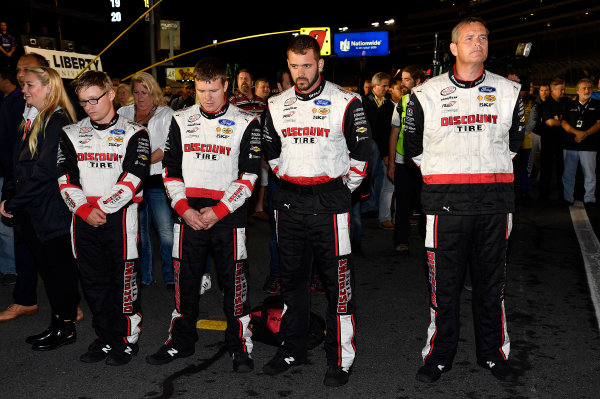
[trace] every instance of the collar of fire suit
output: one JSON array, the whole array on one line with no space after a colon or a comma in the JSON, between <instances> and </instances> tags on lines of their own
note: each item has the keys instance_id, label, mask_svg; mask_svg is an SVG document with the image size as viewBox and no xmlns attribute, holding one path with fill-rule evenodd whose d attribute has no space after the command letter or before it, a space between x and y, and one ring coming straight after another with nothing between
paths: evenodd
<instances>
[{"instance_id":1,"label":"collar of fire suit","mask_svg":"<svg viewBox=\"0 0 600 399\"><path fill-rule=\"evenodd\" d=\"M207 119L214 119L222 116L227 112L229 105L229 101L226 100L220 109L215 112L209 112L204 110L201 105L199 107L201 115Z\"/></svg>"},{"instance_id":2,"label":"collar of fire suit","mask_svg":"<svg viewBox=\"0 0 600 399\"><path fill-rule=\"evenodd\" d=\"M115 112L115 114L111 120L106 124L100 124L94 121L90 118L90 122L94 129L99 130L105 130L113 126L117 123L119 116L119 114Z\"/></svg>"},{"instance_id":3,"label":"collar of fire suit","mask_svg":"<svg viewBox=\"0 0 600 399\"><path fill-rule=\"evenodd\" d=\"M449 71L449 77L452 82L457 86L461 88L468 88L475 87L482 83L485 80L486 74L485 68L479 77L472 81L464 81L457 78L455 69L456 65L455 64Z\"/></svg>"},{"instance_id":4,"label":"collar of fire suit","mask_svg":"<svg viewBox=\"0 0 600 399\"><path fill-rule=\"evenodd\" d=\"M294 86L295 90L296 98L299 100L304 101L308 101L317 97L323 92L325 84L326 81L319 75L319 84L313 91L306 93L299 92L297 88L295 87Z\"/></svg>"}]
</instances>

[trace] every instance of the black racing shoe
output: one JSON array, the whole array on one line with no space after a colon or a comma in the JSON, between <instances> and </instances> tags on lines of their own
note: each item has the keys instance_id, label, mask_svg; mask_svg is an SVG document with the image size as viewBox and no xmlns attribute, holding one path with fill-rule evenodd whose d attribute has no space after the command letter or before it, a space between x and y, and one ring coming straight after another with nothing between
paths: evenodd
<instances>
[{"instance_id":1,"label":"black racing shoe","mask_svg":"<svg viewBox=\"0 0 600 399\"><path fill-rule=\"evenodd\" d=\"M348 382L350 371L345 371L342 367L336 366L329 366L327 371L325 375L324 382L323 380L324 385L332 387L338 387L344 385Z\"/></svg>"},{"instance_id":2,"label":"black racing shoe","mask_svg":"<svg viewBox=\"0 0 600 399\"><path fill-rule=\"evenodd\" d=\"M492 361L482 361L478 360L477 362L482 368L490 370L493 376L497 379L504 382L515 382L517 379L517 375L510 366L506 360Z\"/></svg>"},{"instance_id":3,"label":"black racing shoe","mask_svg":"<svg viewBox=\"0 0 600 399\"><path fill-rule=\"evenodd\" d=\"M247 353L234 353L232 357L233 357L233 370L238 373L246 373L250 372L254 370L254 363L252 357Z\"/></svg>"},{"instance_id":4,"label":"black racing shoe","mask_svg":"<svg viewBox=\"0 0 600 399\"><path fill-rule=\"evenodd\" d=\"M313 276L311 284L311 290L319 294L324 294L325 292L325 288L318 275L314 276Z\"/></svg>"},{"instance_id":5,"label":"black racing shoe","mask_svg":"<svg viewBox=\"0 0 600 399\"><path fill-rule=\"evenodd\" d=\"M268 375L274 376L287 371L290 367L299 365L305 363L305 358L299 358L289 355L288 356L278 353L268 363L263 366L263 372Z\"/></svg>"},{"instance_id":6,"label":"black racing shoe","mask_svg":"<svg viewBox=\"0 0 600 399\"><path fill-rule=\"evenodd\" d=\"M108 344L104 343L101 339L97 338L93 343L88 346L88 351L80 356L80 361L87 363L96 363L105 359L113 348Z\"/></svg>"},{"instance_id":7,"label":"black racing shoe","mask_svg":"<svg viewBox=\"0 0 600 399\"><path fill-rule=\"evenodd\" d=\"M191 356L196 352L194 347L186 351L181 351L171 346L163 345L157 352L153 354L146 357L146 363L153 365L161 365L166 364L178 358L182 358Z\"/></svg>"},{"instance_id":8,"label":"black racing shoe","mask_svg":"<svg viewBox=\"0 0 600 399\"><path fill-rule=\"evenodd\" d=\"M119 366L127 364L131 361L133 356L137 354L139 350L138 344L132 344L128 343L112 350L106 359L105 364L113 366Z\"/></svg>"},{"instance_id":9,"label":"black racing shoe","mask_svg":"<svg viewBox=\"0 0 600 399\"><path fill-rule=\"evenodd\" d=\"M277 276L269 275L263 287L263 291L266 293L271 294L278 294L280 291L280 278Z\"/></svg>"},{"instance_id":10,"label":"black racing shoe","mask_svg":"<svg viewBox=\"0 0 600 399\"><path fill-rule=\"evenodd\" d=\"M451 367L446 367L442 365L425 364L418 370L416 375L416 379L422 382L428 383L432 383L437 381L440 377L443 371L444 372L450 371Z\"/></svg>"}]
</instances>

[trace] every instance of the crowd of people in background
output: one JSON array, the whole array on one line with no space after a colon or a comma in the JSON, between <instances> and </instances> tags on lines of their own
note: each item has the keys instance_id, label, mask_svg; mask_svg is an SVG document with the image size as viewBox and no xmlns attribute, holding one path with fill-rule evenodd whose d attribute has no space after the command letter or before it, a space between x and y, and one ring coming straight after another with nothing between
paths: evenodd
<instances>
[{"instance_id":1,"label":"crowd of people in background","mask_svg":"<svg viewBox=\"0 0 600 399\"><path fill-rule=\"evenodd\" d=\"M191 268L185 252L177 259L172 248L192 243L178 240L184 227L174 221L174 209L187 223L181 203L172 201L187 170L181 164L183 155L175 153L170 132L176 129L194 129L196 114L188 111L199 104L216 114L229 103L245 112L227 116L247 129L268 129L269 117L281 106L273 95L299 85L304 77L284 69L273 78L257 77L244 68L217 87L202 87L204 75L177 88L167 85L161 88L150 73L136 73L129 82L106 81L104 74L89 75L72 86L63 82L42 56L30 53L15 59L18 43L7 31L7 22L0 22L0 158L2 194L0 236L2 285L14 287L13 302L0 316L0 322L38 313L36 290L38 271L44 282L52 312L49 328L26 338L34 350L53 350L76 340L75 322L82 320L78 279L91 302L98 338L79 359L91 363L106 359L108 365L125 365L136 352L141 320L135 292L131 293L128 314L114 325L110 280L101 278L103 263L120 263L118 274L128 273L128 260L139 259L141 287L157 283L154 249L159 247L162 282L179 295L179 267ZM376 216L380 229L389 230L390 249L403 256L412 251L411 236L424 240L426 223L421 204L422 173L405 151L406 117L412 117L411 93L431 78L421 66L407 64L402 70L377 72L357 88L371 139L365 175L355 163L352 170L361 176L352 194L349 225L351 253L364 257L361 238L362 218ZM600 82L584 77L575 82L575 96L565 96L566 81L558 77L548 82L531 82L521 93L524 109L525 139L513 160L517 199L573 204L577 197L576 183L579 164L583 173L584 206L596 206L596 161L600 137L600 92ZM248 169L247 179L237 176L240 191L253 187L244 199L245 222L232 225L241 241L244 237L243 226L256 220L270 222L268 277L262 288L268 294L280 294L282 281L278 222L273 215L283 215L274 204L273 196L281 182L273 172L273 162L280 160L272 141L267 147L270 158L262 157L259 170ZM77 167L77 156L93 137L83 138L80 134L97 131L109 136L102 146L123 146L118 172L98 178ZM152 364L162 364L192 354L196 336L189 331L189 322L174 310L175 342L183 342L177 351L169 342L147 360ZM235 309L225 309L229 324L240 321L239 332L230 327L227 332L236 371L248 371L254 367L250 361L247 322ZM200 284L199 296L211 287L211 266L238 261L240 278L247 266L241 254L209 256L198 268L200 275L188 270ZM132 228L137 233L138 211L140 245L126 235L118 253L103 254L103 249L116 244L105 240L109 232ZM286 358L279 354L266 367L267 374L276 374L302 359ZM332 384L345 384L352 359L342 367L328 370L326 381ZM319 293L327 292L318 266L310 270L310 290ZM186 216L202 230L214 225L203 209L198 215ZM76 259L80 266L77 273L69 242L72 231L77 231ZM211 208L218 218L239 208L235 203L225 210L217 204ZM226 101L217 102L205 92L212 90L225 95ZM233 304L237 291L230 286L226 291ZM337 323L351 323L349 310ZM539 187L539 198L533 198L532 182ZM283 266L289 270L290 254L284 254ZM292 184L288 189L300 195L307 194ZM215 229L209 241L216 242L221 230ZM215 66L198 64L200 73ZM287 215L283 223L294 224L293 216ZM254 267L267 267L267 262L257 261ZM482 98L494 96L480 89ZM159 243L152 243L154 227ZM226 122L216 130L227 132ZM519 81L519 76L509 75L508 80ZM255 149L248 147L250 160ZM137 190L143 186L143 199ZM98 158L89 162L105 162Z\"/></svg>"}]
</instances>

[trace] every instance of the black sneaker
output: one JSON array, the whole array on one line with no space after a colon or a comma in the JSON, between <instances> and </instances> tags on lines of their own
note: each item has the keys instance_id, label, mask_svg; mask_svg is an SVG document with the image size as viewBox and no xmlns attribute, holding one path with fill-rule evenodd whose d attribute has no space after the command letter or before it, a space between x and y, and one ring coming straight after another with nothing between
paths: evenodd
<instances>
[{"instance_id":1,"label":"black sneaker","mask_svg":"<svg viewBox=\"0 0 600 399\"><path fill-rule=\"evenodd\" d=\"M265 374L273 376L287 371L290 367L299 365L304 363L306 359L297 358L293 356L287 356L277 353L273 359L263 366L263 371Z\"/></svg>"},{"instance_id":2,"label":"black sneaker","mask_svg":"<svg viewBox=\"0 0 600 399\"><path fill-rule=\"evenodd\" d=\"M133 356L137 354L139 350L139 346L136 344L132 344L128 343L118 348L114 348L110 353L106 359L105 364L113 366L119 366L124 365L130 362Z\"/></svg>"},{"instance_id":3,"label":"black sneaker","mask_svg":"<svg viewBox=\"0 0 600 399\"><path fill-rule=\"evenodd\" d=\"M238 373L245 373L250 372L254 370L254 363L252 357L247 353L234 353L232 357L233 357L233 370Z\"/></svg>"},{"instance_id":4,"label":"black sneaker","mask_svg":"<svg viewBox=\"0 0 600 399\"><path fill-rule=\"evenodd\" d=\"M311 290L319 294L324 294L325 292L325 288L319 277L320 276L314 276L312 279L311 286Z\"/></svg>"},{"instance_id":5,"label":"black sneaker","mask_svg":"<svg viewBox=\"0 0 600 399\"><path fill-rule=\"evenodd\" d=\"M263 291L266 293L271 294L278 294L280 291L280 277L276 276L269 275L263 287Z\"/></svg>"},{"instance_id":6,"label":"black sneaker","mask_svg":"<svg viewBox=\"0 0 600 399\"><path fill-rule=\"evenodd\" d=\"M344 371L342 367L336 366L329 366L327 371L325 375L324 382L323 380L324 385L332 387L338 387L344 385L348 382L350 371Z\"/></svg>"},{"instance_id":7,"label":"black sneaker","mask_svg":"<svg viewBox=\"0 0 600 399\"><path fill-rule=\"evenodd\" d=\"M80 356L80 361L87 363L96 363L105 359L109 354L112 349L110 345L105 343L98 338L88 347L88 351Z\"/></svg>"},{"instance_id":8,"label":"black sneaker","mask_svg":"<svg viewBox=\"0 0 600 399\"><path fill-rule=\"evenodd\" d=\"M163 345L157 352L152 355L146 356L146 363L153 365L162 365L170 362L178 358L182 358L191 356L196 352L194 347L186 351L181 351L170 346Z\"/></svg>"},{"instance_id":9,"label":"black sneaker","mask_svg":"<svg viewBox=\"0 0 600 399\"><path fill-rule=\"evenodd\" d=\"M446 367L442 365L425 364L418 370L416 375L416 379L422 382L428 383L432 383L437 381L440 377L443 371L444 372L450 371L451 367Z\"/></svg>"},{"instance_id":10,"label":"black sneaker","mask_svg":"<svg viewBox=\"0 0 600 399\"><path fill-rule=\"evenodd\" d=\"M492 361L482 361L478 360L477 362L482 368L490 370L494 377L501 381L508 382L514 382L517 380L517 376L510 366L506 360Z\"/></svg>"}]
</instances>

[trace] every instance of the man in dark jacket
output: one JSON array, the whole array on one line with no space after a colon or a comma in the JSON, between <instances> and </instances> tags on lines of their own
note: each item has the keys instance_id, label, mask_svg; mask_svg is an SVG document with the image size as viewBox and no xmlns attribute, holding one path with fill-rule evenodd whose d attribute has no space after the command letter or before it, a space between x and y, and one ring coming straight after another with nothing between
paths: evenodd
<instances>
[{"instance_id":1,"label":"man in dark jacket","mask_svg":"<svg viewBox=\"0 0 600 399\"><path fill-rule=\"evenodd\" d=\"M389 137L394 106L393 102L386 95L389 87L390 77L387 73L381 72L375 74L371 80L372 84L370 94L363 98L363 104L376 146L376 150L373 156L375 184L374 185L374 200L379 209L379 220L381 228L391 230L394 226L392 222L391 211L391 202L394 190L393 182L387 177L387 173L389 158Z\"/></svg>"}]
</instances>

